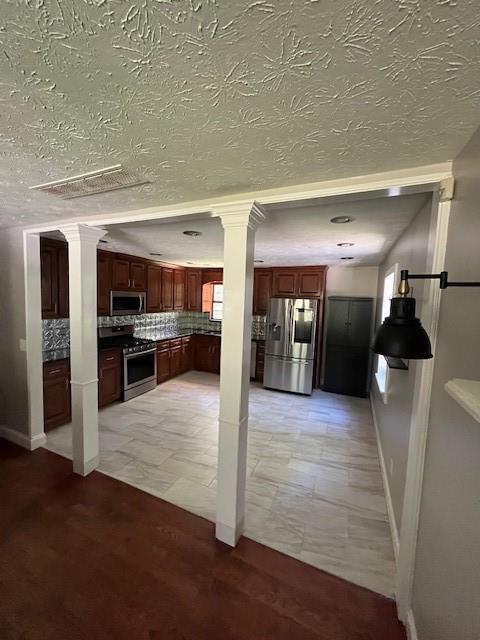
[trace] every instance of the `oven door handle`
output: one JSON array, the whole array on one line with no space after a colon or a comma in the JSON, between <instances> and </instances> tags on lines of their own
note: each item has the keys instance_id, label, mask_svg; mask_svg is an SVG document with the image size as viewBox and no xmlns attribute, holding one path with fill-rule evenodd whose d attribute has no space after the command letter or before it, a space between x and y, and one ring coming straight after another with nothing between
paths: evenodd
<instances>
[{"instance_id":1,"label":"oven door handle","mask_svg":"<svg viewBox=\"0 0 480 640\"><path fill-rule=\"evenodd\" d=\"M156 347L153 348L145 351L137 352L131 354L127 354L123 357L127 360L147 354L156 352Z\"/></svg>"}]
</instances>

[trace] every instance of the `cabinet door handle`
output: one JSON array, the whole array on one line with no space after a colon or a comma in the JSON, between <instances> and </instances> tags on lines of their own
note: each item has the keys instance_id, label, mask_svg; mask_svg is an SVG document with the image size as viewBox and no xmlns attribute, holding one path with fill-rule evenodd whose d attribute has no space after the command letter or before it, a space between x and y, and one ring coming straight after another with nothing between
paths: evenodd
<instances>
[{"instance_id":1,"label":"cabinet door handle","mask_svg":"<svg viewBox=\"0 0 480 640\"><path fill-rule=\"evenodd\" d=\"M106 361L111 361L115 359L115 357L113 356L109 357L108 358L107 356Z\"/></svg>"},{"instance_id":2,"label":"cabinet door handle","mask_svg":"<svg viewBox=\"0 0 480 640\"><path fill-rule=\"evenodd\" d=\"M132 279L132 286L134 289L135 285L135 281L136 280Z\"/></svg>"},{"instance_id":3,"label":"cabinet door handle","mask_svg":"<svg viewBox=\"0 0 480 640\"><path fill-rule=\"evenodd\" d=\"M128 288L131 288L131 281L132 280L128 279Z\"/></svg>"},{"instance_id":4,"label":"cabinet door handle","mask_svg":"<svg viewBox=\"0 0 480 640\"><path fill-rule=\"evenodd\" d=\"M50 370L49 375L52 375L57 373L59 373L63 370L59 369L56 369L51 371Z\"/></svg>"},{"instance_id":5,"label":"cabinet door handle","mask_svg":"<svg viewBox=\"0 0 480 640\"><path fill-rule=\"evenodd\" d=\"M65 381L66 390L67 389L69 389L69 382L68 377Z\"/></svg>"},{"instance_id":6,"label":"cabinet door handle","mask_svg":"<svg viewBox=\"0 0 480 640\"><path fill-rule=\"evenodd\" d=\"M99 374L100 379L103 379L103 371L101 368L99 372L100 376Z\"/></svg>"}]
</instances>

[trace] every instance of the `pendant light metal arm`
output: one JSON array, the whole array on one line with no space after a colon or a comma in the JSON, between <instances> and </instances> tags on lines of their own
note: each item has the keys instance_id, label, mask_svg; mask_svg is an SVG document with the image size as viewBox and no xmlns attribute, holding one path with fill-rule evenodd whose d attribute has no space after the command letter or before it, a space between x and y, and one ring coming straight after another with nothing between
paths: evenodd
<instances>
[{"instance_id":1,"label":"pendant light metal arm","mask_svg":"<svg viewBox=\"0 0 480 640\"><path fill-rule=\"evenodd\" d=\"M452 282L448 281L448 272L444 271L437 274L412 274L407 270L401 270L401 280L399 285L398 292L401 296L406 297L410 290L408 282L411 279L438 279L440 282L440 289L445 289L448 287L480 287L480 282L478 281L469 282L459 281Z\"/></svg>"}]
</instances>

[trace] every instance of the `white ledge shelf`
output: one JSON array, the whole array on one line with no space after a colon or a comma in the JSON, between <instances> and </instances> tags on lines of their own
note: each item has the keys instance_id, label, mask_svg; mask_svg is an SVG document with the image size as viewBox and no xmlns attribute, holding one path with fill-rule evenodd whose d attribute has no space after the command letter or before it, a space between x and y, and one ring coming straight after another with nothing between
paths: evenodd
<instances>
[{"instance_id":1,"label":"white ledge shelf","mask_svg":"<svg viewBox=\"0 0 480 640\"><path fill-rule=\"evenodd\" d=\"M454 378L445 384L445 389L450 396L454 399L478 422L480 422L480 381Z\"/></svg>"}]
</instances>

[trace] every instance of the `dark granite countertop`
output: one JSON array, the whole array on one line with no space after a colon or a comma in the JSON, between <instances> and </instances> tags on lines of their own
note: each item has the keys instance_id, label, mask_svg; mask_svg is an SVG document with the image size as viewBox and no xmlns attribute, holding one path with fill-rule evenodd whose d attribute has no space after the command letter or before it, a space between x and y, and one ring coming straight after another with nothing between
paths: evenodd
<instances>
[{"instance_id":1,"label":"dark granite countertop","mask_svg":"<svg viewBox=\"0 0 480 640\"><path fill-rule=\"evenodd\" d=\"M70 356L70 348L64 348L62 349L56 349L44 351L42 352L42 356L43 362L55 361L57 360L68 359Z\"/></svg>"},{"instance_id":2,"label":"dark granite countertop","mask_svg":"<svg viewBox=\"0 0 480 640\"><path fill-rule=\"evenodd\" d=\"M195 335L207 335L221 337L221 332L206 331L204 332L197 331L192 332L185 332L170 334L163 334L149 335L148 339L158 342L165 340L172 340L184 337L187 337ZM42 352L42 358L44 362L66 359L70 357L70 348L59 349L47 350ZM263 337L252 336L252 341L261 342L265 340Z\"/></svg>"}]
</instances>

